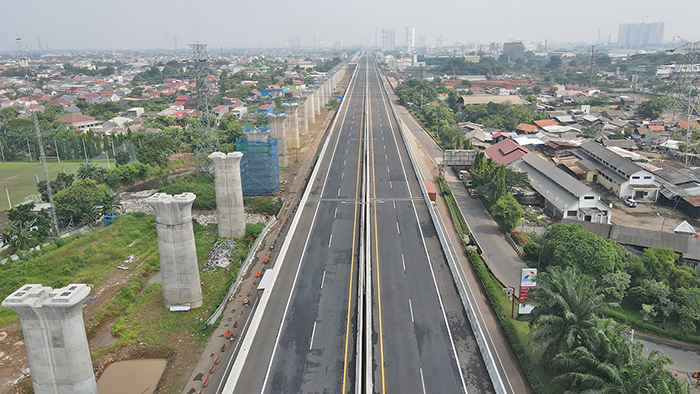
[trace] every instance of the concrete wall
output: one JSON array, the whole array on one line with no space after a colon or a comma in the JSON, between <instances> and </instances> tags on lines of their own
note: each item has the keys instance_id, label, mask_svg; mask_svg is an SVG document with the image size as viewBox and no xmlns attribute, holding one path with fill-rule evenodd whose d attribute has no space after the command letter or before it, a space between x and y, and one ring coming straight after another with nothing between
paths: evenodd
<instances>
[{"instance_id":1,"label":"concrete wall","mask_svg":"<svg viewBox=\"0 0 700 394\"><path fill-rule=\"evenodd\" d=\"M29 284L22 287L10 295L2 302L2 306L15 311L20 317L34 391L37 394L98 394L82 314L83 301L90 292L90 288L83 284L71 284L63 288L54 290L39 284Z\"/></svg>"},{"instance_id":2,"label":"concrete wall","mask_svg":"<svg viewBox=\"0 0 700 394\"><path fill-rule=\"evenodd\" d=\"M226 238L242 238L245 234L245 219L240 168L240 163L243 153L239 152L233 152L226 154L219 152L215 152L209 155L214 167L215 181L215 188L219 237Z\"/></svg>"},{"instance_id":3,"label":"concrete wall","mask_svg":"<svg viewBox=\"0 0 700 394\"><path fill-rule=\"evenodd\" d=\"M155 212L160 264L164 300L166 308L176 304L190 304L190 308L197 308L203 304L194 236L192 224L191 208L196 196L192 193L185 193L173 196L163 193L156 193L145 201L153 207Z\"/></svg>"}]
</instances>

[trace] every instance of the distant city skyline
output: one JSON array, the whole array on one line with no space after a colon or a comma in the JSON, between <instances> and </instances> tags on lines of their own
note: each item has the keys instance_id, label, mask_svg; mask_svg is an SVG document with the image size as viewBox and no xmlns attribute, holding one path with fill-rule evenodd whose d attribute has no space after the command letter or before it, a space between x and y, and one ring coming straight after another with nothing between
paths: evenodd
<instances>
[{"instance_id":1,"label":"distant city skyline","mask_svg":"<svg viewBox=\"0 0 700 394\"><path fill-rule=\"evenodd\" d=\"M124 49L174 49L176 38L178 48L187 48L188 43L201 42L216 48L280 48L289 45L289 37L298 37L298 46L305 47L342 41L345 46L374 45L377 31L381 47L381 31L388 28L403 33L408 26L413 26L416 38L425 37L426 44L433 46L440 37L450 42L473 43L506 42L512 40L534 42L547 40L551 43L596 43L599 35L617 40L619 24L665 22L664 43L670 42L676 35L691 41L700 41L700 30L696 29L694 17L700 9L696 1L681 0L670 3L647 0L639 0L633 3L596 0L573 5L552 0L538 0L531 2L504 0L480 4L439 0L429 4L413 0L380 2L360 0L350 3L268 1L239 3L211 0L195 3L183 0L157 1L122 0L116 3L103 3L86 0L67 0L60 2L37 0L28 5L20 2L4 2L0 7L5 17L0 27L0 52L15 50L15 39L18 34L31 51L37 51L40 39L45 50L86 50ZM397 48L405 48L405 34L398 34Z\"/></svg>"}]
</instances>

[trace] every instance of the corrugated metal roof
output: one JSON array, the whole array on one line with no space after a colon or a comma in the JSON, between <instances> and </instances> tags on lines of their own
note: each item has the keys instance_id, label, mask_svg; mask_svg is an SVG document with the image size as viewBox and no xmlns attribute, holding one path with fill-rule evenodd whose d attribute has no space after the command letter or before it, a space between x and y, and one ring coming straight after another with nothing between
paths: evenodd
<instances>
[{"instance_id":1,"label":"corrugated metal roof","mask_svg":"<svg viewBox=\"0 0 700 394\"><path fill-rule=\"evenodd\" d=\"M552 164L537 156L534 152L531 152L522 157L522 160L563 188L577 199L584 194L592 190L590 187L585 185Z\"/></svg>"},{"instance_id":2,"label":"corrugated metal roof","mask_svg":"<svg viewBox=\"0 0 700 394\"><path fill-rule=\"evenodd\" d=\"M514 165L524 172L526 172L530 181L531 187L534 189L561 212L565 212L569 208L573 206L578 202L578 198L575 197L555 182L524 161L519 161Z\"/></svg>"},{"instance_id":3,"label":"corrugated metal roof","mask_svg":"<svg viewBox=\"0 0 700 394\"><path fill-rule=\"evenodd\" d=\"M600 162L606 162L611 166L621 171L628 178L633 174L639 171L646 171L644 168L633 162L620 156L599 144L591 141L581 144L581 148L591 155L596 160Z\"/></svg>"}]
</instances>

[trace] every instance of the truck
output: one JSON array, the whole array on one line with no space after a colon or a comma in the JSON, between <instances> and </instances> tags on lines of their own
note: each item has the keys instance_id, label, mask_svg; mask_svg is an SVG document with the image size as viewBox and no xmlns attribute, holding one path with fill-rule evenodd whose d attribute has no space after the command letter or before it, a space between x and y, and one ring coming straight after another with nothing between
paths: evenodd
<instances>
[{"instance_id":1,"label":"truck","mask_svg":"<svg viewBox=\"0 0 700 394\"><path fill-rule=\"evenodd\" d=\"M430 181L424 180L423 182L429 198L433 206L434 209L436 205L436 201L437 193L434 184Z\"/></svg>"},{"instance_id":2,"label":"truck","mask_svg":"<svg viewBox=\"0 0 700 394\"><path fill-rule=\"evenodd\" d=\"M472 181L471 174L467 171L460 171L460 178L463 182L465 187L468 188L472 187Z\"/></svg>"}]
</instances>

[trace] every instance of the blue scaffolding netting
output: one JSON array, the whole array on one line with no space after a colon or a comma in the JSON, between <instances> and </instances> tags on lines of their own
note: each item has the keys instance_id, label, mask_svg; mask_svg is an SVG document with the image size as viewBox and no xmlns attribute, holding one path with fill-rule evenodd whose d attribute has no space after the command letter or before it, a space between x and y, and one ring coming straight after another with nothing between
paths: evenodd
<instances>
[{"instance_id":1,"label":"blue scaffolding netting","mask_svg":"<svg viewBox=\"0 0 700 394\"><path fill-rule=\"evenodd\" d=\"M279 169L277 140L269 136L270 126L255 127L243 126L243 136L236 140L236 150L243 153L240 166L241 172L242 189L243 195L251 195L272 194L276 193L279 188Z\"/></svg>"}]
</instances>

